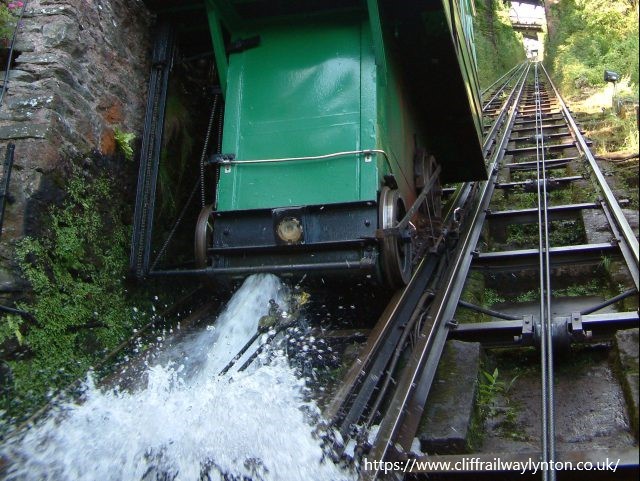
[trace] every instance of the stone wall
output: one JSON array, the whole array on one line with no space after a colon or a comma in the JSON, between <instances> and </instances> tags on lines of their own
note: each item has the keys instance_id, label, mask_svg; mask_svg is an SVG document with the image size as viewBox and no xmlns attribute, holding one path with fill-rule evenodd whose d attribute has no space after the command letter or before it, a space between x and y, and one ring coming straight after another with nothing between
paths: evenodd
<instances>
[{"instance_id":1,"label":"stone wall","mask_svg":"<svg viewBox=\"0 0 640 481\"><path fill-rule=\"evenodd\" d=\"M71 162L81 162L92 151L108 157L116 152L114 128L141 134L146 100L146 85L149 72L149 51L151 16L141 0L30 0L18 32L14 64L10 72L7 92L0 110L0 155L4 158L7 142L16 144L14 168L9 193L12 201L7 204L4 227L0 243L0 299L24 289L13 262L15 242L26 235L38 232L40 216L50 204L58 198Z\"/></svg>"}]
</instances>

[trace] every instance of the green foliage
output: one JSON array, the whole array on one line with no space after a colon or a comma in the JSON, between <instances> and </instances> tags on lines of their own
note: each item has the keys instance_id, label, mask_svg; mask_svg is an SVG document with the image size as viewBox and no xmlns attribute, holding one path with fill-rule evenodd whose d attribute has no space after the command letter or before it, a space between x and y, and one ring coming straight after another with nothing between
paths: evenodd
<instances>
[{"instance_id":1,"label":"green foliage","mask_svg":"<svg viewBox=\"0 0 640 481\"><path fill-rule=\"evenodd\" d=\"M606 286L603 285L599 279L595 278L586 283L581 283L573 285L560 289L554 289L553 292L554 297L575 297L599 295L606 291Z\"/></svg>"},{"instance_id":2,"label":"green foliage","mask_svg":"<svg viewBox=\"0 0 640 481\"><path fill-rule=\"evenodd\" d=\"M625 0L565 0L553 4L551 9L552 21L555 27L545 49L547 60L563 90L568 93L587 86L603 85L603 73L605 69L615 70L632 81L637 96L638 76L638 3Z\"/></svg>"},{"instance_id":3,"label":"green foliage","mask_svg":"<svg viewBox=\"0 0 640 481\"><path fill-rule=\"evenodd\" d=\"M467 278L461 298L461 299L472 304L479 305L483 305L484 289L485 282L483 274L479 271L471 270ZM488 316L466 308L458 308L456 312L456 320L461 323L466 323L483 322L488 320Z\"/></svg>"},{"instance_id":4,"label":"green foliage","mask_svg":"<svg viewBox=\"0 0 640 481\"><path fill-rule=\"evenodd\" d=\"M122 131L120 128L116 127L114 130L114 136L119 149L124 153L125 159L130 161L133 160L133 150L132 143L136 136L134 133Z\"/></svg>"},{"instance_id":5,"label":"green foliage","mask_svg":"<svg viewBox=\"0 0 640 481\"><path fill-rule=\"evenodd\" d=\"M518 428L517 417L518 419L518 411L515 404L510 400L509 393L513 385L520 375L516 375L507 383L501 380L499 376L499 371L497 366L492 373L481 369L480 381L477 398L477 403L482 419L493 418L498 418L500 421L499 425L501 433L516 440L526 440L526 436Z\"/></svg>"},{"instance_id":6,"label":"green foliage","mask_svg":"<svg viewBox=\"0 0 640 481\"><path fill-rule=\"evenodd\" d=\"M612 258L609 256L605 254L601 255L601 260L599 264L605 271L609 272L611 270L611 266Z\"/></svg>"},{"instance_id":7,"label":"green foliage","mask_svg":"<svg viewBox=\"0 0 640 481\"><path fill-rule=\"evenodd\" d=\"M136 323L127 300L123 279L128 265L128 230L121 222L119 209L113 199L112 187L105 176L90 182L79 170L67 182L67 197L61 206L50 208L49 221L41 238L25 238L16 248L18 261L33 290L32 304L19 306L35 316L36 322L20 326L14 318L10 317L0 336L16 335L28 351L28 357L10 362L15 378L15 391L11 401L20 404L20 412L42 403L47 392L56 389L80 376L93 364L130 334Z\"/></svg>"},{"instance_id":8,"label":"green foliage","mask_svg":"<svg viewBox=\"0 0 640 481\"><path fill-rule=\"evenodd\" d=\"M167 99L166 113L163 138L163 146L159 168L159 179L158 183L160 204L159 209L159 215L173 217L177 211L180 197L185 197L187 190L192 186L185 183L185 175L188 171L188 165L192 155L195 141L191 133L193 126L192 114L189 110L185 99L177 86L173 86L174 92L169 95Z\"/></svg>"},{"instance_id":9,"label":"green foliage","mask_svg":"<svg viewBox=\"0 0 640 481\"><path fill-rule=\"evenodd\" d=\"M549 242L552 247L582 244L585 242L585 235L584 226L582 222L571 220L565 220L561 221L553 221L550 223L549 236ZM507 238L506 243L509 248L536 248L539 243L539 229L537 224L511 224L507 226Z\"/></svg>"},{"instance_id":10,"label":"green foliage","mask_svg":"<svg viewBox=\"0 0 640 481\"><path fill-rule=\"evenodd\" d=\"M9 39L13 34L15 27L15 16L12 10L10 10L4 2L0 2L0 39Z\"/></svg>"},{"instance_id":11,"label":"green foliage","mask_svg":"<svg viewBox=\"0 0 640 481\"><path fill-rule=\"evenodd\" d=\"M538 300L540 297L540 291L538 290L531 290L520 294L516 296L515 301L519 303L530 302Z\"/></svg>"},{"instance_id":12,"label":"green foliage","mask_svg":"<svg viewBox=\"0 0 640 481\"><path fill-rule=\"evenodd\" d=\"M493 211L510 210L517 210L537 207L537 192L525 192L521 189L514 189L512 192L502 188L499 192L495 192L493 197L491 200L491 208Z\"/></svg>"},{"instance_id":13,"label":"green foliage","mask_svg":"<svg viewBox=\"0 0 640 481\"><path fill-rule=\"evenodd\" d=\"M500 303L505 302L505 297L500 296L496 290L489 288L484 289L483 302L484 307L491 307L495 305Z\"/></svg>"},{"instance_id":14,"label":"green foliage","mask_svg":"<svg viewBox=\"0 0 640 481\"><path fill-rule=\"evenodd\" d=\"M478 403L485 416L494 416L500 411L505 409L497 405L497 397L507 395L515 382L518 379L519 375L514 376L507 384L499 378L499 369L496 367L492 373L481 369L481 377L478 394Z\"/></svg>"},{"instance_id":15,"label":"green foliage","mask_svg":"<svg viewBox=\"0 0 640 481\"><path fill-rule=\"evenodd\" d=\"M617 115L612 111L582 116L581 123L585 128L588 138L594 141L596 155L619 151L637 152L639 147L638 129L635 115L625 115L623 118Z\"/></svg>"},{"instance_id":16,"label":"green foliage","mask_svg":"<svg viewBox=\"0 0 640 481\"><path fill-rule=\"evenodd\" d=\"M481 87L486 87L515 65L525 59L525 53L521 34L514 31L509 20L509 6L501 1L495 0L475 0L476 12L474 19L475 46L478 65L478 74Z\"/></svg>"},{"instance_id":17,"label":"green foliage","mask_svg":"<svg viewBox=\"0 0 640 481\"><path fill-rule=\"evenodd\" d=\"M481 412L485 417L490 416L494 416L496 413L496 399L498 395L504 391L504 383L499 378L499 372L498 368L495 368L492 374L484 370L481 371L481 378L478 391L478 403Z\"/></svg>"},{"instance_id":18,"label":"green foliage","mask_svg":"<svg viewBox=\"0 0 640 481\"><path fill-rule=\"evenodd\" d=\"M19 345L23 345L23 337L19 327L23 324L23 320L20 316L14 315L7 315L0 323L0 344L4 343L7 340L14 338L16 339Z\"/></svg>"}]
</instances>

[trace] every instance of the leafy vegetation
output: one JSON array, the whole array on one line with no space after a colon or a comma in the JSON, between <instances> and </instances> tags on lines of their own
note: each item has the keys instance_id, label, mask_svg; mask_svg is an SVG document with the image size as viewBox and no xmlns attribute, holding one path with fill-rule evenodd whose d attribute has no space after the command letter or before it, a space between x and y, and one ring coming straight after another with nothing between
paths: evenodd
<instances>
[{"instance_id":1,"label":"leafy vegetation","mask_svg":"<svg viewBox=\"0 0 640 481\"><path fill-rule=\"evenodd\" d=\"M195 140L191 132L193 128L193 119L186 100L177 86L173 86L175 91L168 96L167 101L162 153L159 169L159 177L158 181L160 202L159 211L160 216L175 217L180 203L186 195L186 191L192 187L190 178L185 179L185 174L189 172L189 160L193 161L192 155L195 147Z\"/></svg>"},{"instance_id":2,"label":"leafy vegetation","mask_svg":"<svg viewBox=\"0 0 640 481\"><path fill-rule=\"evenodd\" d=\"M638 3L634 0L566 0L552 4L550 23L554 25L545 50L548 62L564 93L569 94L584 87L602 85L604 69L614 70L630 80L636 97L638 92Z\"/></svg>"},{"instance_id":3,"label":"leafy vegetation","mask_svg":"<svg viewBox=\"0 0 640 481\"><path fill-rule=\"evenodd\" d=\"M518 63L525 59L525 53L521 34L514 32L509 19L509 6L502 1L494 0L475 0L476 14L474 22L475 45L478 64L478 71L479 81L482 88L486 87Z\"/></svg>"},{"instance_id":4,"label":"leafy vegetation","mask_svg":"<svg viewBox=\"0 0 640 481\"><path fill-rule=\"evenodd\" d=\"M585 232L583 223L578 221L568 220L554 221L550 222L549 237L550 247L573 245L581 244L585 242ZM537 224L511 224L507 226L507 233L506 246L511 249L520 248L537 248L539 240L539 230ZM491 247L497 250L503 249L505 246L496 245Z\"/></svg>"},{"instance_id":5,"label":"leafy vegetation","mask_svg":"<svg viewBox=\"0 0 640 481\"><path fill-rule=\"evenodd\" d=\"M523 435L518 428L518 412L516 404L509 398L509 393L513 385L518 378L520 374L515 375L508 383L500 379L499 370L496 366L492 373L481 369L481 373L478 391L477 403L482 419L499 418L500 421L498 425L502 434L517 440L526 440L526 436Z\"/></svg>"},{"instance_id":6,"label":"leafy vegetation","mask_svg":"<svg viewBox=\"0 0 640 481\"><path fill-rule=\"evenodd\" d=\"M602 280L595 278L586 283L573 284L563 288L553 290L554 297L576 297L585 296L602 295L603 292L606 292L606 286L604 286Z\"/></svg>"},{"instance_id":7,"label":"leafy vegetation","mask_svg":"<svg viewBox=\"0 0 640 481\"><path fill-rule=\"evenodd\" d=\"M483 305L484 289L484 285L485 283L483 274L480 272L471 270L467 278L462 295L460 299L475 305ZM461 323L469 323L482 322L487 321L489 317L467 308L458 308L456 312L456 320Z\"/></svg>"},{"instance_id":8,"label":"leafy vegetation","mask_svg":"<svg viewBox=\"0 0 640 481\"><path fill-rule=\"evenodd\" d=\"M139 323L132 309L123 280L128 266L128 228L121 222L121 212L118 204L112 201L114 192L109 180L104 176L90 182L83 171L76 170L67 183L67 197L60 207L51 207L48 224L40 238L26 238L17 246L17 257L26 279L30 282L33 292L31 302L18 306L34 315L35 321L26 321L13 316L3 320L0 332L0 343L18 341L20 354L7 362L13 374L13 392L6 393L2 408L12 414L22 414L42 404L48 393L79 377L108 351L126 338Z\"/></svg>"},{"instance_id":9,"label":"leafy vegetation","mask_svg":"<svg viewBox=\"0 0 640 481\"><path fill-rule=\"evenodd\" d=\"M483 301L483 305L487 307L491 307L495 305L500 303L505 302L505 298L500 295L495 289L485 288L484 292Z\"/></svg>"},{"instance_id":10,"label":"leafy vegetation","mask_svg":"<svg viewBox=\"0 0 640 481\"><path fill-rule=\"evenodd\" d=\"M4 1L0 1L0 39L10 39L15 28L16 20L16 16L19 15L21 10L24 5L22 1L8 2Z\"/></svg>"},{"instance_id":11,"label":"leafy vegetation","mask_svg":"<svg viewBox=\"0 0 640 481\"><path fill-rule=\"evenodd\" d=\"M550 22L555 26L550 32L547 48L547 61L576 118L584 128L587 137L594 141L593 151L595 155L603 157L603 162L608 158L625 158L629 160L605 162L603 168L611 174L610 184L618 196L630 200L630 208L638 209L637 155L639 143L637 120L634 107L638 101L638 2L634 0L566 0L552 6ZM604 82L603 73L604 69L617 71L623 78L614 86Z\"/></svg>"},{"instance_id":12,"label":"leafy vegetation","mask_svg":"<svg viewBox=\"0 0 640 481\"><path fill-rule=\"evenodd\" d=\"M491 288L485 286L485 280L484 276L481 272L471 271L465 284L463 292L461 296L461 300L478 306L490 308L507 300L495 289ZM461 323L477 323L491 321L491 316L463 307L456 310L456 320Z\"/></svg>"},{"instance_id":13,"label":"leafy vegetation","mask_svg":"<svg viewBox=\"0 0 640 481\"><path fill-rule=\"evenodd\" d=\"M114 135L116 143L118 147L122 152L126 160L131 161L133 160L133 148L132 143L136 137L134 133L130 132L126 132L116 127L114 130Z\"/></svg>"}]
</instances>

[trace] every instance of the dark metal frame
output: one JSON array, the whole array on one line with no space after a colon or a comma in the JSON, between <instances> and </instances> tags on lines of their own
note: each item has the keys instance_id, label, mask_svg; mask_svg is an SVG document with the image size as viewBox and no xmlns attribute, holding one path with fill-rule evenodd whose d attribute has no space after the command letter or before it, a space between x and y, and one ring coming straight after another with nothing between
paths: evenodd
<instances>
[{"instance_id":1,"label":"dark metal frame","mask_svg":"<svg viewBox=\"0 0 640 481\"><path fill-rule=\"evenodd\" d=\"M156 193L156 188L162 143L169 75L172 66L174 47L174 29L169 23L162 23L157 30L152 57L152 68L150 78L138 178L136 197L136 206L134 216L130 262L130 269L139 280L148 275L149 271Z\"/></svg>"}]
</instances>

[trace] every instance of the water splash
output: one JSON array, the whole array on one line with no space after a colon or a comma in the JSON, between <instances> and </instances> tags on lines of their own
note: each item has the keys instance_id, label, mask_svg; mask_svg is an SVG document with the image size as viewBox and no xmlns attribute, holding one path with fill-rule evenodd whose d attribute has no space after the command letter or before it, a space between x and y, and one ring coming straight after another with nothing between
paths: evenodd
<instances>
[{"instance_id":1,"label":"water splash","mask_svg":"<svg viewBox=\"0 0 640 481\"><path fill-rule=\"evenodd\" d=\"M176 346L163 355L165 361L148 369L146 386L132 392L97 389L89 378L83 403L69 403L58 407L42 422L2 449L1 454L10 461L6 479L71 480L212 480L297 481L304 480L335 481L351 479L351 475L324 458L320 442L313 434L313 418L320 415L315 403L304 400L305 384L290 366L283 352L276 352L271 362L254 369L218 377L220 370L255 332L259 318L267 312L269 298L283 303L283 288L274 275L251 276L234 295L212 329L208 329ZM186 362L171 362L169 354L181 356L186 352L190 353Z\"/></svg>"}]
</instances>

